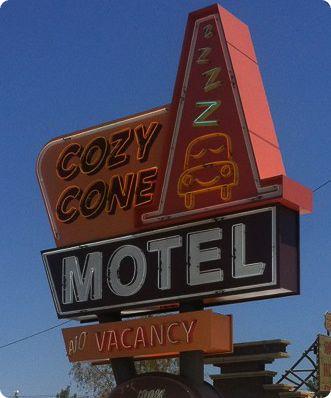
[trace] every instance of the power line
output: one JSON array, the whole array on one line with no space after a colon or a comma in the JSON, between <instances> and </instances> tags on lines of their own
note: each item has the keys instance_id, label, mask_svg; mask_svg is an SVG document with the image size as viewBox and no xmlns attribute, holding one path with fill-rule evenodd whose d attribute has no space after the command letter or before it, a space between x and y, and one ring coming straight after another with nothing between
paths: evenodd
<instances>
[{"instance_id":1,"label":"power line","mask_svg":"<svg viewBox=\"0 0 331 398\"><path fill-rule=\"evenodd\" d=\"M326 181L314 189L313 188L313 192L315 192L324 187L331 182L330 178L329 180Z\"/></svg>"},{"instance_id":2,"label":"power line","mask_svg":"<svg viewBox=\"0 0 331 398\"><path fill-rule=\"evenodd\" d=\"M1 346L0 345L0 349L5 348L7 347L18 343L29 339L42 334L50 331L68 323L72 321L70 320L68 320L61 323L50 327L37 332L19 339L15 340Z\"/></svg>"}]
</instances>

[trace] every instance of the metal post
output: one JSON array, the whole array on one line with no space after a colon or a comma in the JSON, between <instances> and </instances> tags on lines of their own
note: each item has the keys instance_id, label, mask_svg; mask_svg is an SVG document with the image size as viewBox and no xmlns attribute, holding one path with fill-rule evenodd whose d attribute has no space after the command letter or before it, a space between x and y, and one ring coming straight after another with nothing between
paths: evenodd
<instances>
[{"instance_id":1,"label":"metal post","mask_svg":"<svg viewBox=\"0 0 331 398\"><path fill-rule=\"evenodd\" d=\"M180 375L195 384L202 384L204 380L204 356L202 351L190 351L186 352L181 352L179 357L179 361ZM197 302L185 303L181 304L179 309L180 313L187 312L203 310L203 303L199 301Z\"/></svg>"},{"instance_id":2,"label":"metal post","mask_svg":"<svg viewBox=\"0 0 331 398\"><path fill-rule=\"evenodd\" d=\"M115 358L110 361L112 368L115 380L117 385L128 380L137 376L137 374L133 358L131 357L126 357L124 358ZM118 313L113 313L111 314L103 314L98 317L100 323L111 322L116 322L121 321L121 315Z\"/></svg>"}]
</instances>

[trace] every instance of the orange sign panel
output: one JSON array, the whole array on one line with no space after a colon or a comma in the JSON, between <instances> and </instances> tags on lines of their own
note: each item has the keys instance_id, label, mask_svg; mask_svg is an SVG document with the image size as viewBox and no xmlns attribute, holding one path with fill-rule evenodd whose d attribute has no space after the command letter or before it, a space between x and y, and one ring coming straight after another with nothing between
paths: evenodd
<instances>
[{"instance_id":1,"label":"orange sign panel","mask_svg":"<svg viewBox=\"0 0 331 398\"><path fill-rule=\"evenodd\" d=\"M232 316L215 314L211 311L198 311L194 312L135 320L107 323L81 327L62 329L67 353L70 362L86 361L95 362L123 357L146 358L158 358L166 356L175 356L184 351L199 350L209 354L227 353L232 351Z\"/></svg>"},{"instance_id":2,"label":"orange sign panel","mask_svg":"<svg viewBox=\"0 0 331 398\"><path fill-rule=\"evenodd\" d=\"M141 231L218 215L277 202L300 212L311 212L312 192L287 178L248 27L221 7L214 5L190 14L188 21L172 103L166 108L161 108L57 139L45 146L38 159L37 172L57 245L64 246L79 244L121 236Z\"/></svg>"},{"instance_id":3,"label":"orange sign panel","mask_svg":"<svg viewBox=\"0 0 331 398\"><path fill-rule=\"evenodd\" d=\"M168 109L162 108L150 112L114 122L53 140L45 146L39 157L37 171L42 190L56 241L60 246L96 240L110 236L123 235L135 230L138 219L138 212L145 212L153 201L157 185L162 179L163 172L160 168L160 160L163 155L162 148L166 145L168 130Z\"/></svg>"}]
</instances>

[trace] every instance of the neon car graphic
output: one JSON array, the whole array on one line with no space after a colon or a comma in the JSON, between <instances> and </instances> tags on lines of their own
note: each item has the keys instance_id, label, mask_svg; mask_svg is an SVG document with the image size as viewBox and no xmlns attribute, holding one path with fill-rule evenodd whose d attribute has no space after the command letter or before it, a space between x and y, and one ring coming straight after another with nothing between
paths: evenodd
<instances>
[{"instance_id":1,"label":"neon car graphic","mask_svg":"<svg viewBox=\"0 0 331 398\"><path fill-rule=\"evenodd\" d=\"M232 160L231 145L231 141L229 135L222 133L212 133L195 139L190 142L186 150L184 165L184 169L179 178L177 186L177 192L179 196L184 197L184 201L186 209L193 209L195 206L195 195L216 190L220 191L221 200L226 201L230 200L232 195L232 188L238 184L239 180L238 165Z\"/></svg>"}]
</instances>

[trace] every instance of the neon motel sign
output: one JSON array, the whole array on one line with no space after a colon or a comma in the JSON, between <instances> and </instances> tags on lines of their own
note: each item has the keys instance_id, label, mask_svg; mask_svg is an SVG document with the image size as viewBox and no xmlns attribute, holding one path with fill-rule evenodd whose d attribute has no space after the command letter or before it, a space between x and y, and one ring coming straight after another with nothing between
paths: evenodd
<instances>
[{"instance_id":1,"label":"neon motel sign","mask_svg":"<svg viewBox=\"0 0 331 398\"><path fill-rule=\"evenodd\" d=\"M175 307L183 300L200 297L206 305L299 293L298 268L299 215L312 210L312 192L286 176L279 147L248 27L220 6L214 5L189 15L173 97L170 104L135 115L54 139L43 148L37 161L37 173L57 248L42 253L57 312L60 317L92 317L104 311Z\"/></svg>"}]
</instances>

